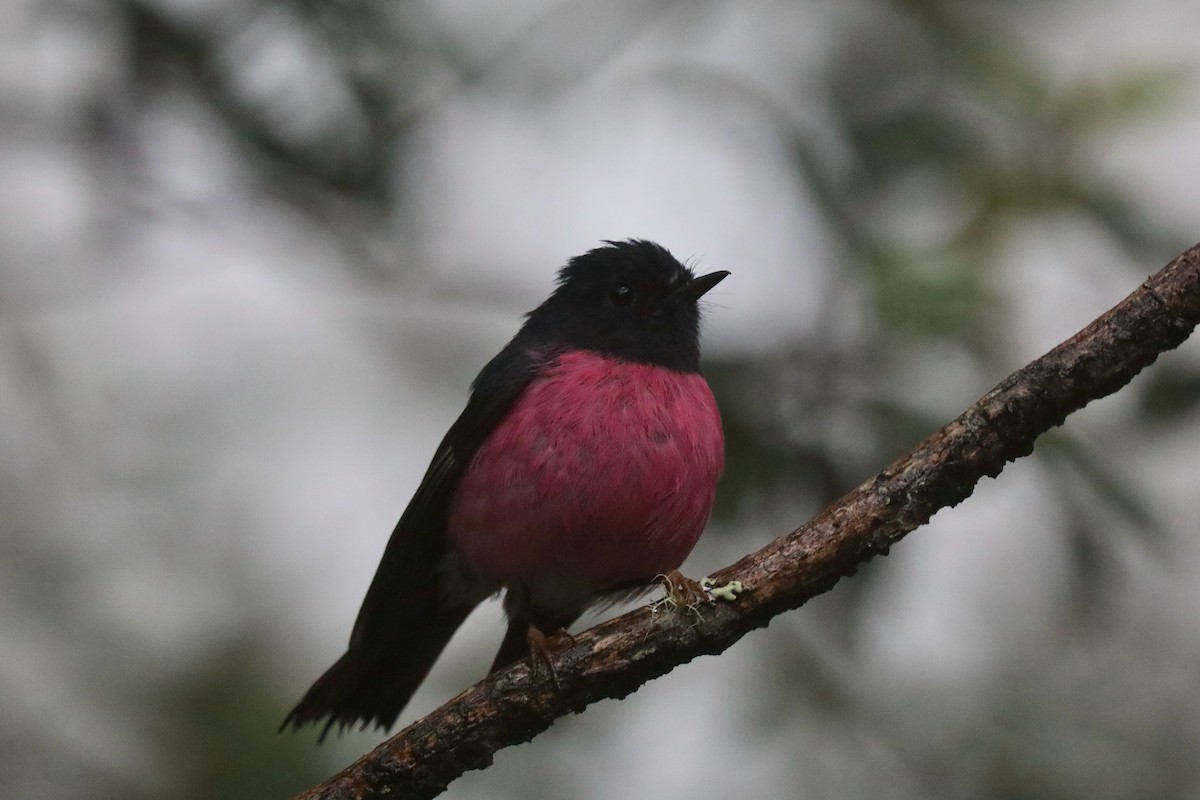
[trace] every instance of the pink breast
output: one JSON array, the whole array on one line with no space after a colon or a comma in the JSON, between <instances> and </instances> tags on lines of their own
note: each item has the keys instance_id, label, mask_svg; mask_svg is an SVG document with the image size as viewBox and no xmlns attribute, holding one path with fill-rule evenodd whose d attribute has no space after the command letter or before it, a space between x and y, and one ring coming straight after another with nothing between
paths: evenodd
<instances>
[{"instance_id":1,"label":"pink breast","mask_svg":"<svg viewBox=\"0 0 1200 800\"><path fill-rule=\"evenodd\" d=\"M589 352L572 352L559 356L520 396L511 411L474 456L451 504L448 529L450 543L467 565L486 578L504 583L545 579L566 580L599 589L630 580L649 578L679 566L697 541L709 517L723 463L723 437L718 409L706 381L699 375L620 361Z\"/></svg>"}]
</instances>

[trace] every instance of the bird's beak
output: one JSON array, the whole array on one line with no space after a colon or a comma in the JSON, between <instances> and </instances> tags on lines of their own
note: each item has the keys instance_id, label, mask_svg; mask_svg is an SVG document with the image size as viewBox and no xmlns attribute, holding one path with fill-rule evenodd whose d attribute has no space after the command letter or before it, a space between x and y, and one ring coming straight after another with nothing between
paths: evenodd
<instances>
[{"instance_id":1,"label":"bird's beak","mask_svg":"<svg viewBox=\"0 0 1200 800\"><path fill-rule=\"evenodd\" d=\"M683 298L695 301L705 294L731 273L724 270L719 270L695 278L675 291L675 294Z\"/></svg>"}]
</instances>

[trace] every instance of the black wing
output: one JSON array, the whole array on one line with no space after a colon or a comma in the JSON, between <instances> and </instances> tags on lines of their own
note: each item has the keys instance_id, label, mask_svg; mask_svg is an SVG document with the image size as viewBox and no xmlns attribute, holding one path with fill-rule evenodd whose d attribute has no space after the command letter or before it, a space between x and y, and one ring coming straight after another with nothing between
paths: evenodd
<instances>
[{"instance_id":1,"label":"black wing","mask_svg":"<svg viewBox=\"0 0 1200 800\"><path fill-rule=\"evenodd\" d=\"M467 406L443 438L419 487L393 531L353 627L348 650L311 688L282 724L297 726L329 717L321 738L335 723L343 727L374 722L384 728L390 727L413 695L447 643L481 598L477 591L461 597L450 596L441 585L439 572L446 552L445 530L450 503L469 461L529 383L542 360L522 345L519 335L484 367L474 384Z\"/></svg>"},{"instance_id":2,"label":"black wing","mask_svg":"<svg viewBox=\"0 0 1200 800\"><path fill-rule=\"evenodd\" d=\"M465 470L476 452L532 379L538 362L514 340L485 366L474 383L467 406L443 438L420 485L394 529L358 615L351 636L350 645L376 638L378 629L391 630L389 620L398 615L397 603L403 603L405 585L419 585L445 554L445 530L450 503Z\"/></svg>"}]
</instances>

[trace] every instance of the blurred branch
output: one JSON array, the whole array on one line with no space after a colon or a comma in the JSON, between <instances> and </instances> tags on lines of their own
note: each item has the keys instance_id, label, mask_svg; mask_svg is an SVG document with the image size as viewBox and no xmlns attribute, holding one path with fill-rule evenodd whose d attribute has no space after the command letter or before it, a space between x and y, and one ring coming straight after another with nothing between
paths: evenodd
<instances>
[{"instance_id":1,"label":"blurred branch","mask_svg":"<svg viewBox=\"0 0 1200 800\"><path fill-rule=\"evenodd\" d=\"M556 681L532 674L524 662L488 678L411 725L324 784L301 796L313 800L394 796L409 798L432 798L466 770L487 767L498 749L531 739L558 718L604 698L623 698L646 682L699 655L721 653L751 630L766 626L772 618L831 588L837 581L929 519L938 510L965 500L982 477L998 475L1007 462L1031 453L1036 438L1091 401L1116 392L1160 354L1181 344L1200 321L1200 245L1196 245L1148 280L1121 303L1045 355L1011 375L952 422L805 525L714 575L719 582L740 579L749 590L735 601L670 612L643 607L577 635L573 645L555 655Z\"/></svg>"}]
</instances>

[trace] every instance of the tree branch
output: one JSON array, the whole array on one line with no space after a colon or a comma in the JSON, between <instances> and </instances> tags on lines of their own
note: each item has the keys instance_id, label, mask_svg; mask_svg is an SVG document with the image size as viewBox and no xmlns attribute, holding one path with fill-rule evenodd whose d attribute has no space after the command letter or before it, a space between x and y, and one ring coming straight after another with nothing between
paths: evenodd
<instances>
[{"instance_id":1,"label":"tree branch","mask_svg":"<svg viewBox=\"0 0 1200 800\"><path fill-rule=\"evenodd\" d=\"M638 609L586 631L556 657L557 686L543 675L531 676L526 664L518 664L475 685L424 718L418 720L324 784L300 796L309 800L339 800L383 797L432 798L465 771L489 766L497 749L531 739L560 717L604 698L619 698L699 655L720 653L746 634L822 592L929 519L938 510L964 501L983 476L997 476L1006 463L1031 452L1036 438L1091 401L1116 392L1162 353L1181 344L1200 321L1200 245L1194 246L1148 280L1122 302L1055 349L1005 379L952 422L805 525L713 575L718 581L741 580L748 590L734 602L701 606L696 614Z\"/></svg>"}]
</instances>

